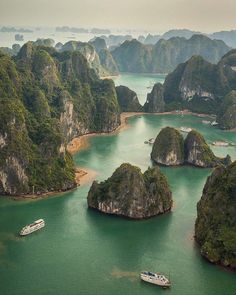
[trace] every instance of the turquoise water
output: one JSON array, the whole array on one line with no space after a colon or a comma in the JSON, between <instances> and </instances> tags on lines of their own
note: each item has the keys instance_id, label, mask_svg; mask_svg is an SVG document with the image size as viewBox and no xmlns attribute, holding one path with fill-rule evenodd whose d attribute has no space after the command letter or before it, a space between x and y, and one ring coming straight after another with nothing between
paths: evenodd
<instances>
[{"instance_id":1,"label":"turquoise water","mask_svg":"<svg viewBox=\"0 0 236 295\"><path fill-rule=\"evenodd\" d=\"M141 221L133 221L106 215L87 209L86 197L90 184L80 187L76 190L63 195L40 200L13 201L6 198L0 199L0 294L7 295L55 294L66 295L80 294L87 295L99 294L110 295L133 294L142 295L161 294L165 293L179 295L189 294L196 295L236 295L236 281L234 273L209 263L202 258L193 239L194 224L196 216L196 205L201 196L201 192L207 176L211 173L211 169L201 169L190 167L179 167L177 168L161 168L168 178L173 193L174 205L172 213ZM235 133L227 133L210 126L203 125L200 117L172 115L159 116L152 115L130 118L130 128L114 135L97 136L90 138L90 147L75 155L76 164L96 170L98 180L102 180L111 175L115 168L125 161L139 166L144 170L151 164L149 155L152 147L143 143L145 140L155 136L161 128L168 125L176 127L187 126L195 128L202 132L208 141L217 140L229 140L236 143ZM173 285L169 291L140 281L139 276L140 271L145 270L160 271L168 276L170 274ZM18 232L22 226L38 218L44 218L47 226L42 230L23 238L18 238ZM226 148L214 148L214 152L218 155L230 154L236 160L236 147L230 147Z\"/></svg>"},{"instance_id":2,"label":"turquoise water","mask_svg":"<svg viewBox=\"0 0 236 295\"><path fill-rule=\"evenodd\" d=\"M114 78L114 83L115 81L116 86L123 85L128 87L137 93L137 95L141 104L143 105L146 101L147 93L150 93L152 89L154 84L158 82L160 83L164 83L165 77L167 75L161 74L136 74L122 73L122 74Z\"/></svg>"},{"instance_id":3,"label":"turquoise water","mask_svg":"<svg viewBox=\"0 0 236 295\"><path fill-rule=\"evenodd\" d=\"M191 167L180 167L176 168L161 168L168 178L173 192L174 206L172 213L141 221L132 221L102 214L87 209L86 197L91 183L80 187L76 190L62 195L40 200L13 201L6 198L0 198L0 295L29 294L71 294L110 294L160 294L164 292L178 295L189 294L230 295L236 294L236 282L234 273L213 265L203 259L193 239L194 224L196 216L196 204L200 198L202 189L207 176L211 173L211 169L199 169ZM168 125L174 127L187 126L195 128L201 132L209 142L216 140L227 140L236 143L236 135L201 123L202 118L191 116L167 115L163 116L145 115L129 119L130 128L118 134L91 137L89 148L78 153L74 158L77 165L96 171L98 180L104 180L124 161L140 166L143 171L151 165L150 156L151 146L143 144L145 140L156 136L160 129ZM155 82L163 82L165 75L151 75L123 74L115 79L116 85L126 85L137 92L141 103L145 102L147 93ZM146 269L170 274L173 285L170 290L163 290L139 281L139 272ZM45 218L46 228L29 236L19 239L18 233L21 227L39 218ZM236 147L213 147L214 152L221 157L228 153L236 160Z\"/></svg>"}]
</instances>

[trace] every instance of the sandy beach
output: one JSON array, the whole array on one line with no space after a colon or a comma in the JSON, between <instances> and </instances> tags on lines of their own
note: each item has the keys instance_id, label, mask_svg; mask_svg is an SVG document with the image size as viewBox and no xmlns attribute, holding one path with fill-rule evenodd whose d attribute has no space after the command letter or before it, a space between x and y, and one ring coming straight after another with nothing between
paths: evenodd
<instances>
[{"instance_id":1,"label":"sandy beach","mask_svg":"<svg viewBox=\"0 0 236 295\"><path fill-rule=\"evenodd\" d=\"M125 112L121 113L121 123L119 127L115 130L109 133L92 133L83 135L77 138L75 138L68 144L67 148L68 152L72 154L72 155L80 151L89 147L89 138L93 137L94 136L105 135L109 136L120 132L128 128L129 128L128 121L130 117L145 115L158 115L158 116L175 114L184 115L192 114L201 117L209 117L209 115L203 114L196 114L191 112L187 110L184 110L180 112L173 111L160 113L133 112ZM76 181L78 185L83 185L88 183L95 179L97 173L93 170L82 167L77 167L76 170Z\"/></svg>"}]
</instances>

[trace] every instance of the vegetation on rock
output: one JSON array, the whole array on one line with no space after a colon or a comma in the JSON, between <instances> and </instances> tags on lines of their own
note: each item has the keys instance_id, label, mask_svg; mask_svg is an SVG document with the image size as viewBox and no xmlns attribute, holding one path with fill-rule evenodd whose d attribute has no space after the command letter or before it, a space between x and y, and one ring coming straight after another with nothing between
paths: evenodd
<instances>
[{"instance_id":1,"label":"vegetation on rock","mask_svg":"<svg viewBox=\"0 0 236 295\"><path fill-rule=\"evenodd\" d=\"M217 117L217 121L222 129L231 129L236 128L236 91L234 90L229 93L229 94L225 96L222 103Z\"/></svg>"},{"instance_id":2,"label":"vegetation on rock","mask_svg":"<svg viewBox=\"0 0 236 295\"><path fill-rule=\"evenodd\" d=\"M117 96L118 102L120 106L122 112L137 112L142 111L142 107L141 104L140 104L136 93L125 86L117 86L116 89Z\"/></svg>"},{"instance_id":3,"label":"vegetation on rock","mask_svg":"<svg viewBox=\"0 0 236 295\"><path fill-rule=\"evenodd\" d=\"M0 114L0 194L17 195L21 194L44 193L51 191L67 190L76 186L73 160L66 150L66 146L72 138L89 132L108 132L117 128L120 123L120 110L113 81L109 80L100 80L94 71L88 67L88 63L82 54L77 51L59 53L51 47L37 46L32 42L28 42L21 49L18 55L13 59L9 56L0 53L0 101L1 105Z\"/></svg>"},{"instance_id":4,"label":"vegetation on rock","mask_svg":"<svg viewBox=\"0 0 236 295\"><path fill-rule=\"evenodd\" d=\"M183 138L181 134L178 130L175 129L170 127L167 127L162 129L156 138L152 148L151 157L153 161L159 164L165 165L168 166L176 165L180 165L184 163L184 142Z\"/></svg>"},{"instance_id":5,"label":"vegetation on rock","mask_svg":"<svg viewBox=\"0 0 236 295\"><path fill-rule=\"evenodd\" d=\"M195 227L195 236L196 240L200 246L201 254L211 262L220 264L234 268L236 268L236 161L226 168L222 166L216 168L208 179L204 187L202 196L197 206L197 217Z\"/></svg>"},{"instance_id":6,"label":"vegetation on rock","mask_svg":"<svg viewBox=\"0 0 236 295\"><path fill-rule=\"evenodd\" d=\"M179 131L175 129L170 127L166 127L160 131L154 143L151 154L151 158L155 163L168 166L188 164L193 165L199 167L208 168L223 164L224 165L228 165L231 163L231 159L229 155L226 156L226 158L220 158L215 156L206 142L204 138L200 133L195 130L190 131L185 139L185 140Z\"/></svg>"},{"instance_id":7,"label":"vegetation on rock","mask_svg":"<svg viewBox=\"0 0 236 295\"><path fill-rule=\"evenodd\" d=\"M87 200L89 207L96 209L104 213L119 215L135 219L147 218L170 211L172 206L172 196L166 177L161 172L158 167L150 168L142 174L140 169L127 163L123 163L120 167L116 169L112 176L103 182L99 183L94 181L89 191Z\"/></svg>"}]
</instances>

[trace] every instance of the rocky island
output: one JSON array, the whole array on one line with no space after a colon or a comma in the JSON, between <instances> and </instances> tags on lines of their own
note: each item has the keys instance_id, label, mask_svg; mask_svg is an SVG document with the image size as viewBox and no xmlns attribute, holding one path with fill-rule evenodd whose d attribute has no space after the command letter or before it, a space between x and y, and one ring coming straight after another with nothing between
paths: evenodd
<instances>
[{"instance_id":1,"label":"rocky island","mask_svg":"<svg viewBox=\"0 0 236 295\"><path fill-rule=\"evenodd\" d=\"M167 166L174 166L186 164L192 165L197 167L208 168L215 167L218 165L227 165L231 163L231 159L229 155L226 156L226 158L220 158L214 155L204 138L200 133L195 130L190 131L185 139L185 140L179 131L174 128L166 127L160 131L154 143L151 154L151 158L155 163Z\"/></svg>"},{"instance_id":2,"label":"rocky island","mask_svg":"<svg viewBox=\"0 0 236 295\"><path fill-rule=\"evenodd\" d=\"M112 80L100 80L94 70L90 68L86 58L78 51L57 52L53 47L39 46L32 42L27 42L20 50L14 59L0 52L0 74L1 78L0 91L0 195L23 195L34 194L38 195L54 191L63 191L76 187L75 178L75 169L72 157L67 151L67 144L74 138L87 133L96 132L109 132L115 130L120 124L120 109L117 99L115 86Z\"/></svg>"},{"instance_id":3,"label":"rocky island","mask_svg":"<svg viewBox=\"0 0 236 295\"><path fill-rule=\"evenodd\" d=\"M139 112L143 109L141 104L140 104L136 93L125 86L117 86L116 89L117 96L118 102L120 106L122 112Z\"/></svg>"},{"instance_id":4,"label":"rocky island","mask_svg":"<svg viewBox=\"0 0 236 295\"><path fill-rule=\"evenodd\" d=\"M158 167L150 168L142 174L140 168L130 165L132 164L125 163L116 169L112 176L103 182L99 183L94 181L89 191L87 199L88 205L91 208L96 209L104 213L117 215L135 219L140 219L147 218L170 211L172 206L172 195L166 178L159 169Z\"/></svg>"},{"instance_id":5,"label":"rocky island","mask_svg":"<svg viewBox=\"0 0 236 295\"><path fill-rule=\"evenodd\" d=\"M197 217L195 225L195 238L201 249L201 254L211 262L234 268L236 268L236 162L234 162L226 168L222 166L218 167L213 171L212 175L208 177L207 181L204 187L202 196L197 206Z\"/></svg>"},{"instance_id":6,"label":"rocky island","mask_svg":"<svg viewBox=\"0 0 236 295\"><path fill-rule=\"evenodd\" d=\"M167 166L171 166L182 165L184 162L184 140L180 132L174 128L168 127L162 129L156 138L154 143L153 146L151 154L151 159L156 163Z\"/></svg>"}]
</instances>

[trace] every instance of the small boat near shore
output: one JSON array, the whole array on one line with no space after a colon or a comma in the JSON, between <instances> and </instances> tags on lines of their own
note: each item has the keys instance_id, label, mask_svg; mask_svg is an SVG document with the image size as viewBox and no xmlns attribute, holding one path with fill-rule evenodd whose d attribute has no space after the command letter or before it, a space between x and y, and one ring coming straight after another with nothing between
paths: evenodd
<instances>
[{"instance_id":1,"label":"small boat near shore","mask_svg":"<svg viewBox=\"0 0 236 295\"><path fill-rule=\"evenodd\" d=\"M150 272L148 271L142 271L140 275L141 280L145 281L146 282L160 286L164 288L167 288L171 286L171 284L170 280L165 277L164 275Z\"/></svg>"},{"instance_id":2,"label":"small boat near shore","mask_svg":"<svg viewBox=\"0 0 236 295\"><path fill-rule=\"evenodd\" d=\"M206 120L202 120L202 123L208 125L206 124L211 124L211 121Z\"/></svg>"},{"instance_id":3,"label":"small boat near shore","mask_svg":"<svg viewBox=\"0 0 236 295\"><path fill-rule=\"evenodd\" d=\"M213 144L211 145L223 147L230 146L235 146L235 145L229 142L225 141L215 141L211 143Z\"/></svg>"},{"instance_id":4,"label":"small boat near shore","mask_svg":"<svg viewBox=\"0 0 236 295\"><path fill-rule=\"evenodd\" d=\"M42 219L38 219L40 220L37 220L30 224L25 226L25 228L24 226L20 232L20 235L23 236L28 235L44 227L45 225L45 221Z\"/></svg>"},{"instance_id":5,"label":"small boat near shore","mask_svg":"<svg viewBox=\"0 0 236 295\"><path fill-rule=\"evenodd\" d=\"M155 142L155 138L151 138L143 143L147 144L153 144Z\"/></svg>"},{"instance_id":6,"label":"small boat near shore","mask_svg":"<svg viewBox=\"0 0 236 295\"><path fill-rule=\"evenodd\" d=\"M181 126L179 130L182 132L188 133L192 131L192 128L188 127L185 127Z\"/></svg>"}]
</instances>

